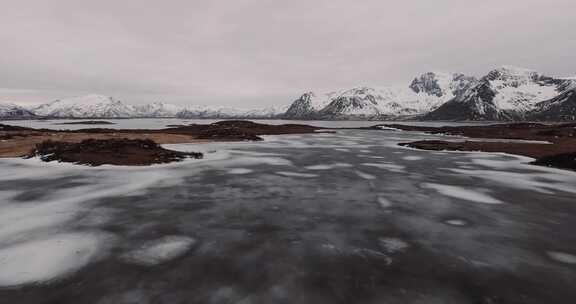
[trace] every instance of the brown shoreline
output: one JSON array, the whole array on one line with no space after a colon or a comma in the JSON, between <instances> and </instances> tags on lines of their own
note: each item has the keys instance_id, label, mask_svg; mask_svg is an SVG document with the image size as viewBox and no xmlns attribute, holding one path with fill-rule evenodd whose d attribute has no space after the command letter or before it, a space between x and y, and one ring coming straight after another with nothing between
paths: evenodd
<instances>
[{"instance_id":1,"label":"brown shoreline","mask_svg":"<svg viewBox=\"0 0 576 304\"><path fill-rule=\"evenodd\" d=\"M59 130L26 128L0 124L0 158L38 156L42 151L38 149L39 145L48 141L67 145L59 145L68 149L83 150L87 154L82 157L60 159L60 161L74 162L92 165L112 164L117 165L147 165L155 163L165 163L165 161L156 161L154 154L170 151L135 149L133 145L136 141L151 141L156 144L202 143L218 141L255 141L262 140L261 135L300 134L315 132L321 128L304 125L289 124L285 125L269 125L256 123L248 121L224 121L211 124L195 124L157 130L135 129L115 129L95 128L76 130ZM108 147L102 150L82 148L82 145L94 144L95 139L99 145ZM131 154L132 161L127 158L123 161L114 156L124 154ZM111 143L115 149L110 150ZM133 159L139 159L135 163ZM152 145L143 145L148 147Z\"/></svg>"},{"instance_id":2,"label":"brown shoreline","mask_svg":"<svg viewBox=\"0 0 576 304\"><path fill-rule=\"evenodd\" d=\"M386 127L406 131L414 131L435 134L462 136L470 138L485 139L474 141L469 140L459 141L427 140L403 143L399 145L425 150L442 151L442 150L455 151L501 152L530 157L537 159L532 164L565 169L576 170L576 123L546 125L535 123L516 123L514 124L502 124L483 126L437 127L424 127L400 125L396 124L375 126L374 128ZM512 141L490 141L490 139L510 140ZM524 140L528 142L517 142L513 140Z\"/></svg>"}]
</instances>

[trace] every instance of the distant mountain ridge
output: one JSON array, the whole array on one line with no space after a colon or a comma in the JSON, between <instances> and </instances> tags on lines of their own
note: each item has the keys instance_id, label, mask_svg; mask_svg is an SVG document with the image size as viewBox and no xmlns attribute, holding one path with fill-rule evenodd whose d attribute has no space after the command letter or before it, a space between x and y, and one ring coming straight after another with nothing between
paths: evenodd
<instances>
[{"instance_id":1,"label":"distant mountain ridge","mask_svg":"<svg viewBox=\"0 0 576 304\"><path fill-rule=\"evenodd\" d=\"M326 93L307 91L287 106L252 109L195 105L182 106L159 102L142 105L130 105L112 97L100 95L91 95L57 100L29 109L12 104L0 104L0 119L21 119L45 117L52 118L172 118L193 119L197 118L220 119L281 119L304 120L401 120L406 119L460 121L503 121L548 120L553 121L576 120L576 77L549 77L532 70L509 66L503 66L489 72L479 79L459 73L429 72L417 76L406 86L370 87L363 86Z\"/></svg>"},{"instance_id":2,"label":"distant mountain ridge","mask_svg":"<svg viewBox=\"0 0 576 304\"><path fill-rule=\"evenodd\" d=\"M10 103L0 103L0 118L18 119L22 119L33 118L37 116L31 111L23 107Z\"/></svg>"},{"instance_id":3,"label":"distant mountain ridge","mask_svg":"<svg viewBox=\"0 0 576 304\"><path fill-rule=\"evenodd\" d=\"M100 95L88 95L77 97L57 100L28 109L11 104L0 104L0 118L8 119L41 118L181 118L185 119L202 118L279 118L286 112L286 107L271 107L260 109L243 109L207 106L181 106L160 102L141 105L130 105L112 97Z\"/></svg>"},{"instance_id":4,"label":"distant mountain ridge","mask_svg":"<svg viewBox=\"0 0 576 304\"><path fill-rule=\"evenodd\" d=\"M285 115L287 119L383 119L406 116L411 117L422 115L434 110L467 89L477 79L460 74L456 74L429 72L416 77L409 86L371 88L373 87L359 87L326 94L317 94L313 92L307 92L293 102Z\"/></svg>"},{"instance_id":5,"label":"distant mountain ridge","mask_svg":"<svg viewBox=\"0 0 576 304\"><path fill-rule=\"evenodd\" d=\"M574 86L575 80L549 77L530 70L512 67L502 67L491 71L485 76L480 79L467 90L453 99L447 102L437 109L423 116L423 120L536 120L540 118L538 114L542 107L538 104L555 98ZM554 120L563 120L566 118L547 116Z\"/></svg>"},{"instance_id":6,"label":"distant mountain ridge","mask_svg":"<svg viewBox=\"0 0 576 304\"><path fill-rule=\"evenodd\" d=\"M430 72L417 76L408 86L377 88L360 87L322 95L314 92L307 92L292 103L285 116L289 119L369 119L376 120L407 119L459 121L513 121L536 120L574 120L573 90L576 86L576 77L557 78L546 76L532 70L508 66L504 66L493 70L479 79L458 73L438 73Z\"/></svg>"}]
</instances>

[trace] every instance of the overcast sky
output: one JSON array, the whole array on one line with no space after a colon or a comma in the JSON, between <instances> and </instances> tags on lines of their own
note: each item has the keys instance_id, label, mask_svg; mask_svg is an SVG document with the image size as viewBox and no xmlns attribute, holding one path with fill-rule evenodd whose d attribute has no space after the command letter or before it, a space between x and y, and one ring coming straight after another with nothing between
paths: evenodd
<instances>
[{"instance_id":1,"label":"overcast sky","mask_svg":"<svg viewBox=\"0 0 576 304\"><path fill-rule=\"evenodd\" d=\"M480 76L494 67L507 64L536 69L546 74L564 76L576 74L576 0L411 0L273 0L163 0L101 0L95 1L67 0L0 0L0 101L13 101L21 103L38 103L60 98L94 93L114 96L133 104L162 101L178 104L206 104L247 107L286 104L305 91L312 89L325 90L365 85L407 84L414 76L430 70L462 72Z\"/></svg>"}]
</instances>

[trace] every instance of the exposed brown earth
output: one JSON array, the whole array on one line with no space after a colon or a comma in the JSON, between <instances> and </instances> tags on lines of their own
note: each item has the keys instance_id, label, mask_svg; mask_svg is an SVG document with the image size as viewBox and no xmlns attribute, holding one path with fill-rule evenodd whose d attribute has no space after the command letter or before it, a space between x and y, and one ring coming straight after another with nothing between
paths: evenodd
<instances>
[{"instance_id":1,"label":"exposed brown earth","mask_svg":"<svg viewBox=\"0 0 576 304\"><path fill-rule=\"evenodd\" d=\"M429 140L403 143L399 145L428 150L502 152L531 157L537 159L534 164L567 169L576 169L576 157L569 157L576 152L576 124L558 124L550 125L531 123L518 123L516 124L502 124L483 126L437 127L425 127L398 125L384 125L386 127L409 131L415 131L433 134L441 134L463 136L472 138L491 139L502 139L536 141L544 141L549 143L502 141L471 141L467 140L459 142L449 141Z\"/></svg>"},{"instance_id":2,"label":"exposed brown earth","mask_svg":"<svg viewBox=\"0 0 576 304\"><path fill-rule=\"evenodd\" d=\"M47 141L60 143L81 144L78 148L89 143L85 140L98 140L102 143L111 142L118 143L124 141L131 154L151 155L159 151L141 149L139 150L129 147L130 141L151 141L158 144L199 143L215 141L226 141L263 140L259 135L267 135L313 133L319 128L303 125L268 125L255 123L248 121L224 121L205 125L195 124L158 130L128 129L100 129L64 130L36 129L4 125L0 124L0 157L25 157L36 151L36 147ZM82 153L108 155L110 160L105 163L122 165L149 164L135 156L119 161L112 160L113 156L121 151L107 148L100 151L86 149ZM100 160L93 163L86 162L86 164L96 165L102 164ZM89 159L99 159L100 156L85 156Z\"/></svg>"},{"instance_id":3,"label":"exposed brown earth","mask_svg":"<svg viewBox=\"0 0 576 304\"><path fill-rule=\"evenodd\" d=\"M38 157L45 162L55 161L72 163L93 166L98 166L107 164L112 165L141 166L181 161L187 158L199 159L203 157L203 153L173 151L165 149L151 140L147 139L87 139L78 143L74 143L50 141L45 141L35 146L37 147L26 157Z\"/></svg>"}]
</instances>

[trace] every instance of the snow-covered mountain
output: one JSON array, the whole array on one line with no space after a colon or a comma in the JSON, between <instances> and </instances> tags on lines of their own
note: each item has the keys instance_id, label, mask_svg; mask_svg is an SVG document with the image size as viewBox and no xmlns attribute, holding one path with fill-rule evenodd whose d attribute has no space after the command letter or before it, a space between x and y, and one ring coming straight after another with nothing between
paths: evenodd
<instances>
[{"instance_id":1,"label":"snow-covered mountain","mask_svg":"<svg viewBox=\"0 0 576 304\"><path fill-rule=\"evenodd\" d=\"M177 117L178 113L184 110L184 108L180 106L175 105L162 102L156 102L152 103L143 105L135 106L136 113L132 116L141 117L151 118L168 117Z\"/></svg>"},{"instance_id":2,"label":"snow-covered mountain","mask_svg":"<svg viewBox=\"0 0 576 304\"><path fill-rule=\"evenodd\" d=\"M34 113L20 106L10 103L0 103L0 119L22 119L31 118L35 117Z\"/></svg>"},{"instance_id":3,"label":"snow-covered mountain","mask_svg":"<svg viewBox=\"0 0 576 304\"><path fill-rule=\"evenodd\" d=\"M176 117L184 119L211 118L211 119L228 118L250 118L254 119L259 118L280 118L286 111L286 107L271 107L260 109L248 109L224 107L219 107L198 105L196 106L189 106L184 108L176 114Z\"/></svg>"},{"instance_id":4,"label":"snow-covered mountain","mask_svg":"<svg viewBox=\"0 0 576 304\"><path fill-rule=\"evenodd\" d=\"M161 102L157 102L141 105L134 105L126 104L112 97L97 95L90 95L78 97L58 100L33 108L32 112L39 116L61 118L167 118L171 117L186 118L277 118L285 113L287 107L271 107L260 109L244 109L208 106L197 105L189 106L180 106Z\"/></svg>"},{"instance_id":5,"label":"snow-covered mountain","mask_svg":"<svg viewBox=\"0 0 576 304\"><path fill-rule=\"evenodd\" d=\"M286 113L285 118L294 119L379 119L402 116L413 116L428 113L467 89L477 79L460 74L436 73L428 72L415 78L409 86L375 88L371 87L359 87L326 94L319 94L312 92L307 92L294 101Z\"/></svg>"},{"instance_id":6,"label":"snow-covered mountain","mask_svg":"<svg viewBox=\"0 0 576 304\"><path fill-rule=\"evenodd\" d=\"M379 120L407 118L429 120L526 120L530 119L561 120L574 120L574 90L576 90L576 77L557 78L545 76L531 70L507 66L493 70L479 79L457 73L428 72L416 77L408 84L401 86L375 87L358 87L325 93L306 92L286 107L272 107L257 109L247 109L197 105L179 106L161 102L142 105L130 105L111 97L99 95L91 95L58 100L29 109L11 105L0 105L0 117L25 117L84 118L145 118L174 117L188 119L202 118L215 119L273 119L277 118L310 120L351 119L372 119Z\"/></svg>"},{"instance_id":7,"label":"snow-covered mountain","mask_svg":"<svg viewBox=\"0 0 576 304\"><path fill-rule=\"evenodd\" d=\"M575 81L568 79L548 77L527 69L506 66L491 71L462 93L423 117L426 120L520 120L527 119L526 115L538 110L538 104L544 101L552 99L561 94L572 86Z\"/></svg>"},{"instance_id":8,"label":"snow-covered mountain","mask_svg":"<svg viewBox=\"0 0 576 304\"><path fill-rule=\"evenodd\" d=\"M535 109L527 115L529 119L535 120L556 121L572 121L576 120L576 85L572 85L569 89L565 91L561 94L549 100L544 101L537 104Z\"/></svg>"},{"instance_id":9,"label":"snow-covered mountain","mask_svg":"<svg viewBox=\"0 0 576 304\"><path fill-rule=\"evenodd\" d=\"M138 111L134 106L128 105L112 97L97 95L89 95L85 96L63 99L44 104L32 109L35 114L39 116L63 118L125 118L134 117Z\"/></svg>"}]
</instances>

